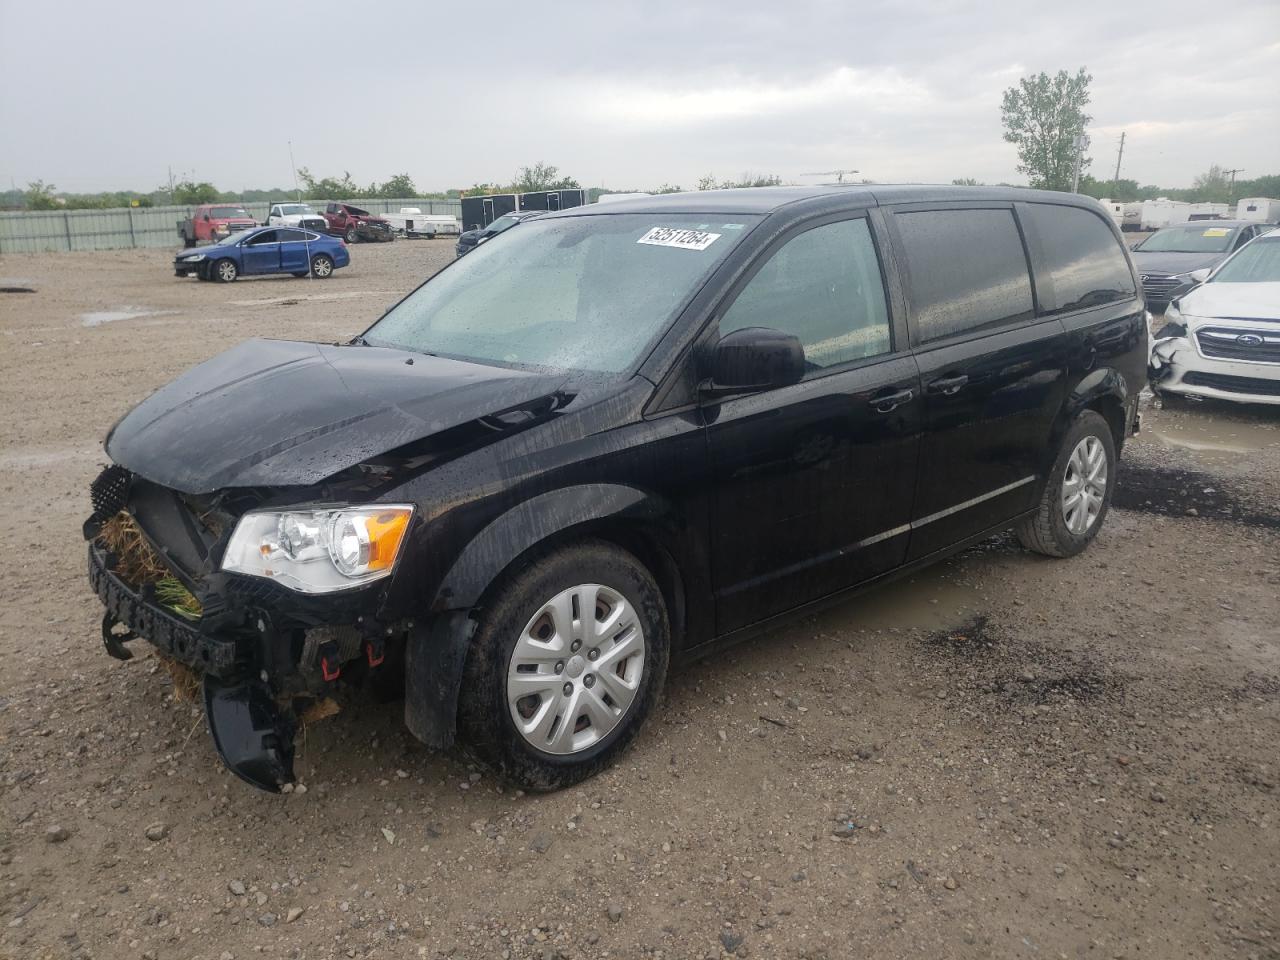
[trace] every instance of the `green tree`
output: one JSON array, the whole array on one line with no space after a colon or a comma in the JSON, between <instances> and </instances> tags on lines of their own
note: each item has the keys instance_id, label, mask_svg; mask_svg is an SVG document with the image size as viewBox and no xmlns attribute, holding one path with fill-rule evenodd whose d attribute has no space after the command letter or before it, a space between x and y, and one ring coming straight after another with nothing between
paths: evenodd
<instances>
[{"instance_id":1,"label":"green tree","mask_svg":"<svg viewBox=\"0 0 1280 960\"><path fill-rule=\"evenodd\" d=\"M1229 176L1225 169L1219 165L1213 163L1209 170L1196 176L1193 181L1192 190L1201 202L1227 203L1233 199Z\"/></svg>"},{"instance_id":2,"label":"green tree","mask_svg":"<svg viewBox=\"0 0 1280 960\"><path fill-rule=\"evenodd\" d=\"M718 181L714 174L709 174L700 178L695 189L701 191L706 190L763 187L780 185L782 181L778 175L762 175L750 172L744 172L738 180L728 179Z\"/></svg>"},{"instance_id":3,"label":"green tree","mask_svg":"<svg viewBox=\"0 0 1280 960\"><path fill-rule=\"evenodd\" d=\"M581 189L580 183L575 179L561 176L557 167L540 161L530 166L525 166L520 168L511 187L511 192L519 193L550 190Z\"/></svg>"},{"instance_id":4,"label":"green tree","mask_svg":"<svg viewBox=\"0 0 1280 960\"><path fill-rule=\"evenodd\" d=\"M194 183L190 181L182 181L175 184L173 192L173 203L179 205L195 205L215 202L220 199L220 193L215 186L208 182Z\"/></svg>"},{"instance_id":5,"label":"green tree","mask_svg":"<svg viewBox=\"0 0 1280 960\"><path fill-rule=\"evenodd\" d=\"M359 197L363 192L352 180L349 172L345 171L342 180L333 177L317 178L305 167L297 169L297 176L303 187L306 197L313 199L338 200Z\"/></svg>"},{"instance_id":6,"label":"green tree","mask_svg":"<svg viewBox=\"0 0 1280 960\"><path fill-rule=\"evenodd\" d=\"M400 173L393 176L374 190L369 191L371 195L387 198L411 198L419 196L416 187L408 173Z\"/></svg>"},{"instance_id":7,"label":"green tree","mask_svg":"<svg viewBox=\"0 0 1280 960\"><path fill-rule=\"evenodd\" d=\"M1073 76L1062 70L1052 77L1044 72L1020 79L1019 85L1004 91L1001 108L1005 140L1016 145L1019 159L1018 171L1026 175L1032 188L1068 191L1071 187L1075 154L1075 137L1083 135L1092 117L1083 111L1090 101L1089 87L1092 77L1082 68ZM1081 158L1081 174L1092 161L1086 156Z\"/></svg>"},{"instance_id":8,"label":"green tree","mask_svg":"<svg viewBox=\"0 0 1280 960\"><path fill-rule=\"evenodd\" d=\"M47 184L40 180L29 183L25 195L25 204L28 209L35 210L47 210L62 206L53 195L57 187L52 184Z\"/></svg>"},{"instance_id":9,"label":"green tree","mask_svg":"<svg viewBox=\"0 0 1280 960\"><path fill-rule=\"evenodd\" d=\"M968 177L964 178L956 178L951 181L953 185L962 186L977 186L982 185L977 179Z\"/></svg>"}]
</instances>

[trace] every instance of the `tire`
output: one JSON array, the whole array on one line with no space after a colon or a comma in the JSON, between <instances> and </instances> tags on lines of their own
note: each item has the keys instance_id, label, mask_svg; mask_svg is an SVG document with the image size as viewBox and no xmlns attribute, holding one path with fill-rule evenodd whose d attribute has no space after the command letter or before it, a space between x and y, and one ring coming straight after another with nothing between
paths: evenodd
<instances>
[{"instance_id":1,"label":"tire","mask_svg":"<svg viewBox=\"0 0 1280 960\"><path fill-rule=\"evenodd\" d=\"M236 280L238 275L238 270L234 261L229 259L224 258L215 262L212 266L211 271L211 276L219 282L226 283L232 282Z\"/></svg>"},{"instance_id":2,"label":"tire","mask_svg":"<svg viewBox=\"0 0 1280 960\"><path fill-rule=\"evenodd\" d=\"M358 241L358 230L354 227L348 227L345 232L344 237L345 240L349 245L354 244Z\"/></svg>"},{"instance_id":3,"label":"tire","mask_svg":"<svg viewBox=\"0 0 1280 960\"><path fill-rule=\"evenodd\" d=\"M1104 417L1091 409L1079 414L1064 436L1060 450L1044 486L1035 513L1021 521L1016 530L1019 541L1027 549L1049 556L1063 558L1080 554L1092 541L1104 522L1115 486L1117 458L1115 441L1110 426ZM1079 489L1087 496L1082 504L1078 496L1072 497L1075 509L1068 509L1069 486L1076 487L1073 478L1080 475L1085 478ZM1097 455L1104 456L1101 467L1101 490L1098 484Z\"/></svg>"},{"instance_id":4,"label":"tire","mask_svg":"<svg viewBox=\"0 0 1280 960\"><path fill-rule=\"evenodd\" d=\"M323 279L331 276L333 272L334 268L333 260L326 254L316 254L311 261L311 275L317 278Z\"/></svg>"},{"instance_id":5,"label":"tire","mask_svg":"<svg viewBox=\"0 0 1280 960\"><path fill-rule=\"evenodd\" d=\"M610 765L635 737L661 692L669 658L670 632L665 603L651 575L634 556L601 541L585 541L545 553L502 582L485 601L464 672L458 719L461 738L477 757L511 783L531 791L550 791L581 782ZM592 613L616 621L595 644L585 619L570 616L575 592L579 608L596 597ZM565 611L568 627L556 626L553 610ZM528 736L517 727L517 714L527 726ZM520 683L508 698L509 682ZM596 674L595 662L609 664Z\"/></svg>"}]
</instances>

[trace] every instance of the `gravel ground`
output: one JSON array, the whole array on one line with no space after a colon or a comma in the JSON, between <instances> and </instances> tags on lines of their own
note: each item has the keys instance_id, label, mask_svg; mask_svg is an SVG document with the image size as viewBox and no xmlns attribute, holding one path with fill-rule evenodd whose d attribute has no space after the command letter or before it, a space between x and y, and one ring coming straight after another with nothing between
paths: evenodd
<instances>
[{"instance_id":1,"label":"gravel ground","mask_svg":"<svg viewBox=\"0 0 1280 960\"><path fill-rule=\"evenodd\" d=\"M350 336L452 255L447 240L356 247L353 266L327 281L258 278L226 286L173 279L165 250L0 258L0 286L35 290L0 295L0 557L0 957L17 958L693 957L1280 958L1277 790L1280 709L1280 410L1147 405L1144 433L1127 447L1115 507L1093 548L1073 561L1050 561L1024 552L1007 536L676 675L649 728L618 767L579 787L546 797L511 793L457 755L427 752L403 730L398 706L348 700L340 716L308 728L297 768L306 789L278 797L251 791L220 767L195 707L175 699L170 677L150 654L122 664L101 652L98 601L88 593L80 528L105 431L127 407L188 366L252 335L333 340Z\"/></svg>"}]
</instances>

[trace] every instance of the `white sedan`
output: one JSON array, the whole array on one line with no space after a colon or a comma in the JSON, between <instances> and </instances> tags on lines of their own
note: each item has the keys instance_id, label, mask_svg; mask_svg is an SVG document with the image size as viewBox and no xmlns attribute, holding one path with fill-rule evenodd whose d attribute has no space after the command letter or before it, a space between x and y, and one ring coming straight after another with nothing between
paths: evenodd
<instances>
[{"instance_id":1,"label":"white sedan","mask_svg":"<svg viewBox=\"0 0 1280 960\"><path fill-rule=\"evenodd\" d=\"M1166 325L1158 332L1152 345L1149 369L1150 382L1158 394L1177 394L1257 403L1280 404L1280 230L1274 230L1248 243L1219 266L1206 281L1172 303L1165 312Z\"/></svg>"}]
</instances>

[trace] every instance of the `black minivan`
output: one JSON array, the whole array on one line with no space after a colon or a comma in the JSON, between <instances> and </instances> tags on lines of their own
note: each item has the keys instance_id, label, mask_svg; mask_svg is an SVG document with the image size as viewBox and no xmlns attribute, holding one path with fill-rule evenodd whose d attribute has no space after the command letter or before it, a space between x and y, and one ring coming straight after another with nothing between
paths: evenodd
<instances>
[{"instance_id":1,"label":"black minivan","mask_svg":"<svg viewBox=\"0 0 1280 960\"><path fill-rule=\"evenodd\" d=\"M252 340L194 368L138 405L111 429L86 531L91 582L105 606L102 641L119 658L136 635L200 676L214 745L239 777L271 791L290 781L298 717L339 683L380 682L403 692L407 727L426 744L443 748L458 739L517 785L545 790L576 782L606 766L632 740L657 700L669 667L1013 527L1026 548L1061 558L1083 551L1104 521L1146 373L1148 329L1142 294L1120 235L1101 205L1080 196L997 187L831 186L729 190L650 197L548 214L501 235L435 275L349 344Z\"/></svg>"}]
</instances>

